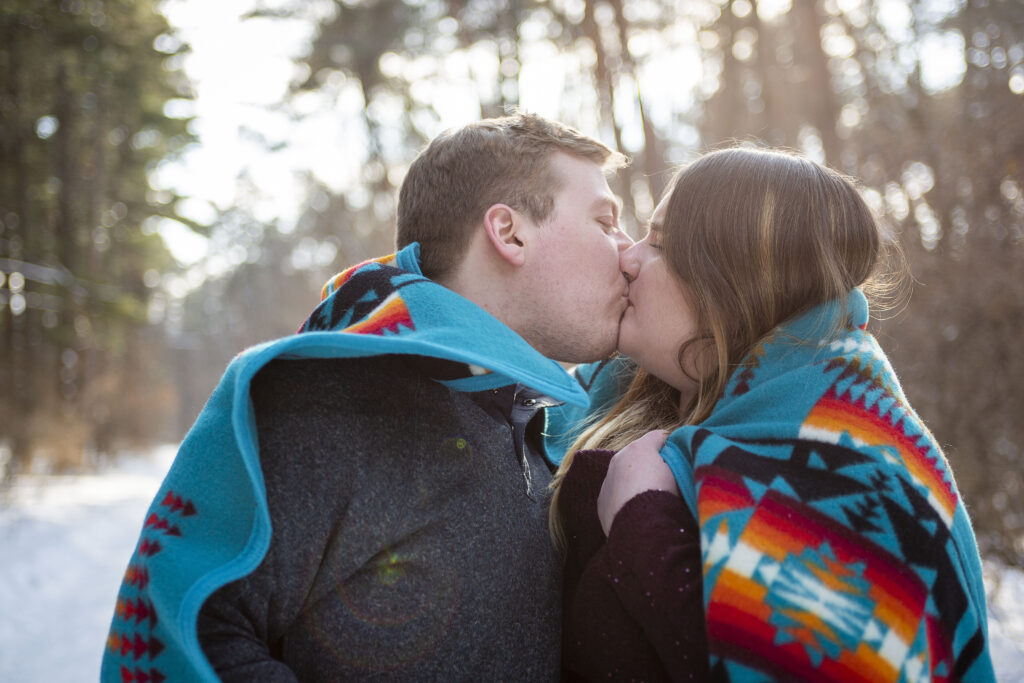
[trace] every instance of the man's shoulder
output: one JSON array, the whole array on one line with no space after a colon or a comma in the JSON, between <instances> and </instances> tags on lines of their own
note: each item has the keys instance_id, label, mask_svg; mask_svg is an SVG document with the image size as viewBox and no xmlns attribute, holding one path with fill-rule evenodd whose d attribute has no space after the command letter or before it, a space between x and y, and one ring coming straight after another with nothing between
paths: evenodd
<instances>
[{"instance_id":1,"label":"man's shoulder","mask_svg":"<svg viewBox=\"0 0 1024 683\"><path fill-rule=\"evenodd\" d=\"M392 438L408 433L404 426L414 420L421 435L427 430L455 429L458 424L475 424L481 429L490 429L496 421L474 401L471 395L451 389L440 380L452 379L455 364L417 356L385 355L361 358L331 359L275 359L262 368L254 377L250 390L257 427L262 437L317 439L359 439L361 434L373 434L378 439L387 434Z\"/></svg>"},{"instance_id":2,"label":"man's shoulder","mask_svg":"<svg viewBox=\"0 0 1024 683\"><path fill-rule=\"evenodd\" d=\"M335 454L342 448L350 470L365 458L374 459L372 455L404 433L399 427L413 416L420 420L425 405L434 416L452 410L450 394L446 387L427 378L402 356L376 356L367 358L329 359L275 359L262 368L254 377L250 390L261 459L266 474L268 463L285 462L292 468L300 461L313 466L336 462ZM303 459L296 459L299 452L307 454Z\"/></svg>"},{"instance_id":3,"label":"man's shoulder","mask_svg":"<svg viewBox=\"0 0 1024 683\"><path fill-rule=\"evenodd\" d=\"M250 392L255 404L259 406L272 406L284 403L335 402L348 402L354 400L370 400L401 395L422 384L427 377L408 356L383 355L357 358L278 358L271 361L257 372L253 379Z\"/></svg>"}]
</instances>

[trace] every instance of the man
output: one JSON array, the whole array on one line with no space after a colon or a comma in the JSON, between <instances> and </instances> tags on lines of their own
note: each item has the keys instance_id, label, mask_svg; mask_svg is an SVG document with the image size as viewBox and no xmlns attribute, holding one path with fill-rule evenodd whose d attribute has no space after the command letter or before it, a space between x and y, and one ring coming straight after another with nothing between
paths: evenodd
<instances>
[{"instance_id":1,"label":"man","mask_svg":"<svg viewBox=\"0 0 1024 683\"><path fill-rule=\"evenodd\" d=\"M560 124L523 114L475 123L435 139L412 164L399 194L397 255L348 269L325 287L325 299L297 335L249 350L234 360L185 442L149 513L119 596L102 672L103 679L142 681L172 677L267 681L377 679L555 679L559 674L560 576L547 534L548 467L539 448L539 409L556 401L586 402L578 385L553 360L583 363L612 353L628 291L617 256L631 241L618 229L618 204L603 175L625 161L602 144Z\"/></svg>"}]
</instances>

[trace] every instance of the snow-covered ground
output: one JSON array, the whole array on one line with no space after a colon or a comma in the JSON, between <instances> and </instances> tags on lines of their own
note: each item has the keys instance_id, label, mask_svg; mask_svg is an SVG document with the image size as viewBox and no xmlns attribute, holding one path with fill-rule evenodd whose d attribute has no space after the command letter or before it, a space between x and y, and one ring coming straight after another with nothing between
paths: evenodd
<instances>
[{"instance_id":1,"label":"snow-covered ground","mask_svg":"<svg viewBox=\"0 0 1024 683\"><path fill-rule=\"evenodd\" d=\"M52 683L96 680L117 589L145 511L173 457L174 448L162 448L143 458L125 458L97 476L23 477L4 497L4 504L0 509L0 681L16 683L43 682ZM999 683L1024 683L1024 570L987 564L991 636Z\"/></svg>"}]
</instances>

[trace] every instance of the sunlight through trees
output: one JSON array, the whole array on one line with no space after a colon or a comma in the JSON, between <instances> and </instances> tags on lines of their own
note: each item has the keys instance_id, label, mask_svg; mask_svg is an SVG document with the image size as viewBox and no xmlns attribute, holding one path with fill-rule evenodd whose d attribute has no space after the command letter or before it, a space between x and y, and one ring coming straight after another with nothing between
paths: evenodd
<instances>
[{"instance_id":1,"label":"sunlight through trees","mask_svg":"<svg viewBox=\"0 0 1024 683\"><path fill-rule=\"evenodd\" d=\"M304 197L288 219L266 203L268 181L246 171L237 179L235 201L200 222L166 183L146 182L191 144L189 90L181 69L187 49L149 3L110 0L12 1L0 11L0 145L0 272L1 455L20 468L33 452L107 450L134 439L181 437L228 359L248 344L295 331L326 278L349 263L392 250L396 191L415 152L443 128L520 107L568 122L630 154L634 163L614 180L632 232L644 222L675 166L704 150L739 141L797 149L859 179L866 198L904 248L915 282L909 303L878 324L907 392L951 458L986 549L1011 559L1023 557L1024 512L1017 502L1024 489L1024 356L1017 351L1024 326L1024 5L1010 0L254 0L244 21L308 26L313 39L301 48L286 97L265 110L273 125L255 116L244 124L248 142L279 158L291 148L316 149L291 174ZM194 265L176 265L158 237L162 219L209 237L207 256ZM56 424L67 443L52 443Z\"/></svg>"}]
</instances>

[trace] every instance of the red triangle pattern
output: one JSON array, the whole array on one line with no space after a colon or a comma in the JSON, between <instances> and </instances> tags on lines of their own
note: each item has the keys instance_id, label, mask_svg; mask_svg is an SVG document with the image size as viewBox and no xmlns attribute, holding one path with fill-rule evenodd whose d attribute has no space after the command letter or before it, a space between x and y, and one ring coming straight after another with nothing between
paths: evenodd
<instances>
[{"instance_id":1,"label":"red triangle pattern","mask_svg":"<svg viewBox=\"0 0 1024 683\"><path fill-rule=\"evenodd\" d=\"M196 515L198 511L194 503L188 498L172 490L168 490L154 511L150 512L143 525L143 535L136 550L134 561L126 570L124 578L124 588L133 587L143 594L132 597L119 596L115 609L115 617L122 627L137 627L148 633L118 631L112 628L107 640L107 648L112 653L119 654L123 660L131 660L121 665L121 678L124 683L162 683L167 677L157 668L142 668L134 664L146 654L153 661L165 648L165 644L151 633L159 622L155 606L143 596L151 578L145 562L165 549L159 537L182 537L183 533L172 514L182 518Z\"/></svg>"},{"instance_id":2,"label":"red triangle pattern","mask_svg":"<svg viewBox=\"0 0 1024 683\"><path fill-rule=\"evenodd\" d=\"M750 380L752 380L755 375L755 370L751 367L747 367L737 375L737 383L733 391L733 395L741 395L747 393L750 389Z\"/></svg>"},{"instance_id":3,"label":"red triangle pattern","mask_svg":"<svg viewBox=\"0 0 1024 683\"><path fill-rule=\"evenodd\" d=\"M127 585L131 585L141 589L145 589L149 582L149 573L147 568L143 566L128 565L124 580Z\"/></svg>"},{"instance_id":4,"label":"red triangle pattern","mask_svg":"<svg viewBox=\"0 0 1024 683\"><path fill-rule=\"evenodd\" d=\"M182 516L188 517L197 513L197 510L192 501L177 494L173 491L169 490L160 504L161 506L168 507L172 513L176 513L180 512Z\"/></svg>"},{"instance_id":5,"label":"red triangle pattern","mask_svg":"<svg viewBox=\"0 0 1024 683\"><path fill-rule=\"evenodd\" d=\"M742 395L750 391L750 382L755 376L757 370L760 366L760 359L765 355L765 346L771 342L772 337L770 336L755 346L744 363L744 369L737 376L737 381L733 390L733 395Z\"/></svg>"},{"instance_id":6,"label":"red triangle pattern","mask_svg":"<svg viewBox=\"0 0 1024 683\"><path fill-rule=\"evenodd\" d=\"M147 671L143 669L137 668L132 669L126 666L121 666L121 677L122 683L162 683L167 679L158 669L150 669Z\"/></svg>"},{"instance_id":7,"label":"red triangle pattern","mask_svg":"<svg viewBox=\"0 0 1024 683\"><path fill-rule=\"evenodd\" d=\"M140 597L136 601L129 598L119 598L116 604L115 612L117 616L128 621L134 619L136 624L140 624L148 619L151 628L157 624L158 620L156 612L151 603Z\"/></svg>"},{"instance_id":8,"label":"red triangle pattern","mask_svg":"<svg viewBox=\"0 0 1024 683\"><path fill-rule=\"evenodd\" d=\"M182 537L182 530L175 524L171 522L166 518L160 516L154 512L150 514L145 523L143 528L152 531L163 531L165 535L169 536ZM186 504L183 509L190 505ZM191 514L194 514L194 508Z\"/></svg>"},{"instance_id":9,"label":"red triangle pattern","mask_svg":"<svg viewBox=\"0 0 1024 683\"><path fill-rule=\"evenodd\" d=\"M150 634L147 638L140 633L128 634L121 634L113 631L108 635L107 646L108 650L119 653L122 657L132 656L134 660L138 660L144 655L148 655L151 660L156 658L166 647L163 642Z\"/></svg>"},{"instance_id":10,"label":"red triangle pattern","mask_svg":"<svg viewBox=\"0 0 1024 683\"><path fill-rule=\"evenodd\" d=\"M139 550L139 554L145 557L151 557L159 552L163 549L158 540L151 541L147 538L143 538L140 543Z\"/></svg>"}]
</instances>

